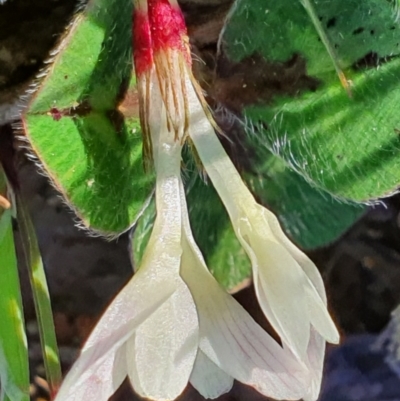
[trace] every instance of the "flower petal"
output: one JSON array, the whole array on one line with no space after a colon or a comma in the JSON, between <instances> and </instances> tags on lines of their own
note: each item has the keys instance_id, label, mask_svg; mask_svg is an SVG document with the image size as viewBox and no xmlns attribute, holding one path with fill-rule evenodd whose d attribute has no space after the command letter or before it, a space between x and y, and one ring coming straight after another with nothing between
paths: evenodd
<instances>
[{"instance_id":1,"label":"flower petal","mask_svg":"<svg viewBox=\"0 0 400 401\"><path fill-rule=\"evenodd\" d=\"M326 295L323 281L321 275L313 262L290 241L283 232L278 220L275 215L266 210L264 214L269 214L268 219L270 226L276 237L286 248L301 267L312 283L326 306ZM304 396L304 401L311 401L316 400L319 396L322 378L324 356L326 344L324 338L312 327L307 351L308 361L305 361L309 367L311 382L308 394ZM335 327L330 334L330 341L336 344L339 340L339 335ZM312 309L315 305L311 304L308 308Z\"/></svg>"},{"instance_id":2,"label":"flower petal","mask_svg":"<svg viewBox=\"0 0 400 401\"><path fill-rule=\"evenodd\" d=\"M190 266L189 261L183 256L182 265L188 265L187 269L183 269L182 276L190 288L198 309L200 328L200 349L218 366L234 378L244 383L255 387L259 392L277 399L300 399L305 390L304 373L301 366L292 358L259 326L252 319L238 303L209 278L202 274L194 273L200 266Z\"/></svg>"},{"instance_id":3,"label":"flower petal","mask_svg":"<svg viewBox=\"0 0 400 401\"><path fill-rule=\"evenodd\" d=\"M284 233L275 215L264 208L264 213L275 236L297 262L305 273L321 299L323 302L324 306L319 302L311 302L312 297L308 297L310 313L316 318L312 320L313 324L319 333L328 341L332 343L339 343L339 334L331 319L329 324L325 321L317 324L318 315L322 317L322 311L317 312L312 310L315 308L321 308L325 309L323 313L326 317L327 312L325 307L327 303L325 288L321 275L314 263L299 249L290 241Z\"/></svg>"},{"instance_id":4,"label":"flower petal","mask_svg":"<svg viewBox=\"0 0 400 401\"><path fill-rule=\"evenodd\" d=\"M128 364L128 373L134 388L141 396L156 400L173 400L184 390L188 382L196 356L198 345L198 322L196 309L191 295L186 285L182 281L175 293L136 330L134 337L127 342Z\"/></svg>"},{"instance_id":5,"label":"flower petal","mask_svg":"<svg viewBox=\"0 0 400 401\"><path fill-rule=\"evenodd\" d=\"M190 377L190 382L195 389L206 399L214 399L230 391L233 386L234 380L231 376L226 373L214 363L199 349L197 355L191 376Z\"/></svg>"},{"instance_id":6,"label":"flower petal","mask_svg":"<svg viewBox=\"0 0 400 401\"><path fill-rule=\"evenodd\" d=\"M182 237L182 253L181 276L188 286L195 301L198 312L200 327L200 339L199 348L205 355L221 369L234 378L253 387L263 394L278 399L299 399L304 394L309 383L308 373L304 365L294 359L291 353L281 348L250 316L241 305L222 289L208 271L205 265L200 251L194 241L190 228L184 196L183 187L181 191L182 205L182 215L184 230Z\"/></svg>"},{"instance_id":7,"label":"flower petal","mask_svg":"<svg viewBox=\"0 0 400 401\"><path fill-rule=\"evenodd\" d=\"M305 357L309 339L310 323L307 315L307 306L301 283L303 277L299 274L300 268L290 272L288 268L292 263L292 259L287 257L287 253L281 245L266 239L258 244L246 234L241 238L242 229L240 228L238 237L241 241L252 262L255 290L262 310L279 335L283 343L288 345L297 356L302 359Z\"/></svg>"},{"instance_id":8,"label":"flower petal","mask_svg":"<svg viewBox=\"0 0 400 401\"><path fill-rule=\"evenodd\" d=\"M307 398L310 400L317 399L320 389L325 348L325 340L337 343L338 333L326 309L326 297L321 276L314 264L285 237L279 226L274 227L275 215L270 228L279 235L279 243L273 240L264 240L263 245L247 244L247 251L253 258L254 280L258 298L262 309L281 337L283 341L308 367L311 382ZM286 266L285 276L273 267ZM278 255L282 260L268 260L268 256ZM261 215L269 214L268 210L262 209ZM296 260L300 260L305 268L300 267ZM243 235L248 241L250 235ZM264 251L263 246L268 248L269 252ZM263 222L259 217L256 222ZM302 321L308 324L302 326ZM292 255L297 256L295 261ZM259 264L264 263L264 268ZM251 227L257 227L256 223Z\"/></svg>"},{"instance_id":9,"label":"flower petal","mask_svg":"<svg viewBox=\"0 0 400 401\"><path fill-rule=\"evenodd\" d=\"M126 376L126 368L118 373L120 374L110 377L110 373L113 369L115 356L115 353L109 353L105 358L99 359L83 372L83 374L79 377L68 375L64 381L56 397L56 400L81 401L107 401L110 396L119 388Z\"/></svg>"},{"instance_id":10,"label":"flower petal","mask_svg":"<svg viewBox=\"0 0 400 401\"><path fill-rule=\"evenodd\" d=\"M128 377L134 391L138 394L144 394L144 390L141 386L141 381L140 381L136 363L135 362L135 356L130 353L131 349L128 349L127 343L125 343L123 349L125 353L125 360L126 364L125 364L127 371ZM135 342L135 333L133 333L128 342L133 344L133 349Z\"/></svg>"},{"instance_id":11,"label":"flower petal","mask_svg":"<svg viewBox=\"0 0 400 401\"><path fill-rule=\"evenodd\" d=\"M115 354L114 361L112 368L108 373L109 375L111 371L113 383L122 383L126 377L127 375L127 362L126 353L127 355L126 347L126 343L125 343L120 347L119 347Z\"/></svg>"},{"instance_id":12,"label":"flower petal","mask_svg":"<svg viewBox=\"0 0 400 401\"><path fill-rule=\"evenodd\" d=\"M158 277L156 282L149 277L144 268L141 274L137 273L118 295L104 314L86 343L79 357L64 380L56 398L57 401L63 400L68 401L77 394L82 394L83 389L86 385L90 386L94 381L100 386L100 378L105 380L104 386L109 386L111 382L110 368L107 375L100 374L103 365L109 365L119 347L130 337L137 327L141 324L173 294L177 286L176 280L171 279L163 281L162 277ZM100 397L96 401L108 399ZM85 399L77 396L77 400ZM152 291L148 288L152 284Z\"/></svg>"},{"instance_id":13,"label":"flower petal","mask_svg":"<svg viewBox=\"0 0 400 401\"><path fill-rule=\"evenodd\" d=\"M322 378L323 372L323 367L326 343L324 338L313 328L311 328L310 339L307 352L308 360L307 365L309 369L310 375L310 386L308 390L308 393L303 396L303 401L313 401L317 400L320 392Z\"/></svg>"},{"instance_id":14,"label":"flower petal","mask_svg":"<svg viewBox=\"0 0 400 401\"><path fill-rule=\"evenodd\" d=\"M313 284L322 300L326 303L326 295L323 281L320 273L315 265L308 256L304 254L301 250L294 245L285 234L282 229L278 219L273 213L266 209L263 209L263 214L269 225L275 237L287 250L291 255L297 262L306 274Z\"/></svg>"},{"instance_id":15,"label":"flower petal","mask_svg":"<svg viewBox=\"0 0 400 401\"><path fill-rule=\"evenodd\" d=\"M281 337L283 342L288 345L299 358L304 358L308 347L310 323L328 340L337 340L337 331L328 312L324 303L313 284L297 262L287 250L274 236L270 229L263 212L265 209L258 205L254 205L254 211L249 213L249 218L243 217L236 226L239 239L251 259L254 275L256 292L259 298L261 307L273 326Z\"/></svg>"}]
</instances>

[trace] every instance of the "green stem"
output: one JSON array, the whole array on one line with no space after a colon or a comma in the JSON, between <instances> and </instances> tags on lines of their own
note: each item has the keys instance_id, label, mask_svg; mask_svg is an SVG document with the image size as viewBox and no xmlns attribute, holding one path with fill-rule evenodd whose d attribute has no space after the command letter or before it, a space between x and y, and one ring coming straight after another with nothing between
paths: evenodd
<instances>
[{"instance_id":1,"label":"green stem","mask_svg":"<svg viewBox=\"0 0 400 401\"><path fill-rule=\"evenodd\" d=\"M29 274L38 324L44 362L47 379L52 396L55 395L62 379L61 369L58 348L56 338L50 298L45 274L33 225L28 212L19 196L17 199L17 206L18 220L25 259Z\"/></svg>"},{"instance_id":2,"label":"green stem","mask_svg":"<svg viewBox=\"0 0 400 401\"><path fill-rule=\"evenodd\" d=\"M351 89L348 81L346 78L344 73L339 64L337 55L320 21L313 5L312 0L300 0L302 4L309 16L315 28L331 59L337 74L339 78L341 83L346 91L350 97L352 96Z\"/></svg>"}]
</instances>

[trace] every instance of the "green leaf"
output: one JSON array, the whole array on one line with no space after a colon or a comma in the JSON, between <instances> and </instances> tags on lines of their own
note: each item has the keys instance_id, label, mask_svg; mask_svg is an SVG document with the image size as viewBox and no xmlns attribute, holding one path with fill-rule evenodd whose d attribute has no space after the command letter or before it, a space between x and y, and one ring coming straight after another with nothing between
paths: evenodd
<instances>
[{"instance_id":1,"label":"green leaf","mask_svg":"<svg viewBox=\"0 0 400 401\"><path fill-rule=\"evenodd\" d=\"M13 235L11 210L0 210L0 286L1 290L0 303L0 314L1 318L0 333L0 401L29 401L29 365L27 344L20 287ZM5 182L3 171L0 169L0 193L4 194Z\"/></svg>"},{"instance_id":2,"label":"green leaf","mask_svg":"<svg viewBox=\"0 0 400 401\"><path fill-rule=\"evenodd\" d=\"M254 82L251 68L242 82L255 91L254 102L244 105L244 112L248 121L258 128L264 144L278 156L309 181L335 195L360 201L391 194L399 184L400 158L400 114L397 109L400 99L400 87L397 82L400 71L400 26L395 20L393 5L387 1L369 0L361 1L355 0L311 1L328 41L336 54L332 55L328 52L321 34L300 1L282 0L278 2L270 0L238 1L226 28L223 41L227 55L236 62L251 58L254 62L254 71L263 70L262 78ZM338 65L349 81L351 98L342 86L332 61L334 57Z\"/></svg>"},{"instance_id":3,"label":"green leaf","mask_svg":"<svg viewBox=\"0 0 400 401\"><path fill-rule=\"evenodd\" d=\"M59 354L56 338L50 297L47 284L44 268L37 241L35 232L28 212L22 200L18 196L17 205L18 219L21 241L24 253L25 263L28 269L38 324L43 357L47 379L52 394L55 394L62 381L62 377Z\"/></svg>"},{"instance_id":4,"label":"green leaf","mask_svg":"<svg viewBox=\"0 0 400 401\"><path fill-rule=\"evenodd\" d=\"M155 219L156 213L155 200L153 196L145 209L143 213L138 220L137 224L134 229L133 242L132 248L133 256L133 263L135 270L139 268L142 258L150 237Z\"/></svg>"},{"instance_id":5,"label":"green leaf","mask_svg":"<svg viewBox=\"0 0 400 401\"><path fill-rule=\"evenodd\" d=\"M131 0L91 0L83 11L76 16L55 54L53 63L47 75L40 84L23 118L24 133L29 140L31 151L56 186L75 210L85 225L95 230L111 234L122 232L132 225L150 193L153 182L153 176L145 174L142 164L142 143L139 119L134 108L128 104L129 119L125 119L119 109L126 108L121 102L125 96L131 100L135 98L135 80L132 75L132 47L131 38L132 4Z\"/></svg>"},{"instance_id":6,"label":"green leaf","mask_svg":"<svg viewBox=\"0 0 400 401\"><path fill-rule=\"evenodd\" d=\"M219 283L229 291L251 276L251 264L244 250L237 239L232 226L228 215L217 193L211 183L206 184L198 177L194 177L187 189L187 200L190 220L194 236L197 243L203 254L208 267Z\"/></svg>"}]
</instances>

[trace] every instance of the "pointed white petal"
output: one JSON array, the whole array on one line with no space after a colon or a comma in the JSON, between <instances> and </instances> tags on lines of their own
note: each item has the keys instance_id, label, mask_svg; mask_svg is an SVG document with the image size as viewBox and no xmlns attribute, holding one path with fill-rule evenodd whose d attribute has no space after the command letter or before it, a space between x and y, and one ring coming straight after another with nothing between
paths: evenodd
<instances>
[{"instance_id":1,"label":"pointed white petal","mask_svg":"<svg viewBox=\"0 0 400 401\"><path fill-rule=\"evenodd\" d=\"M198 311L200 327L200 350L221 369L234 378L253 387L263 394L278 399L299 399L305 392L308 385L308 374L303 364L295 360L291 353L281 348L250 316L234 299L221 288L206 268L201 254L192 236L188 219L183 190L182 188L182 214L184 229L182 236L182 256L181 275L191 291Z\"/></svg>"},{"instance_id":2,"label":"pointed white petal","mask_svg":"<svg viewBox=\"0 0 400 401\"><path fill-rule=\"evenodd\" d=\"M66 401L107 401L110 396L119 388L127 374L126 370L126 366L120 368L119 374L113 377L111 374L114 368L115 357L115 353L109 353L106 358L99 359L88 368L83 373L80 377L74 377L70 375L67 375L55 399L57 401L65 400Z\"/></svg>"},{"instance_id":3,"label":"pointed white petal","mask_svg":"<svg viewBox=\"0 0 400 401\"><path fill-rule=\"evenodd\" d=\"M324 338L313 328L311 328L310 339L307 354L308 358L308 362L307 364L309 369L311 382L307 394L303 396L304 401L313 401L317 400L320 392L323 370L323 364L324 360L325 350L326 343Z\"/></svg>"},{"instance_id":4,"label":"pointed white petal","mask_svg":"<svg viewBox=\"0 0 400 401\"><path fill-rule=\"evenodd\" d=\"M140 292L141 282L139 274L126 285L107 310L96 327L93 333L89 338L79 357L64 380L56 399L69 401L75 393L79 395L83 391L79 386L85 386L85 380L88 386L94 381L99 382L99 377L106 379L105 386L112 382L110 372L104 376L97 376L96 369L100 369L103 364L110 363L119 347L128 339L139 325L172 295L176 288L176 281L171 280L164 282L152 282L154 293L147 288L152 280L143 281L144 292ZM147 274L142 274L141 278L148 279Z\"/></svg>"},{"instance_id":5,"label":"pointed white petal","mask_svg":"<svg viewBox=\"0 0 400 401\"><path fill-rule=\"evenodd\" d=\"M244 383L252 386L265 395L278 399L300 399L307 385L304 375L304 368L299 364L268 335L229 294L225 293L213 280L211 276L199 273L201 266L190 265L190 261L194 256L185 257L188 252L185 248L182 259L182 266L187 266L181 270L182 276L189 287L197 305L200 325L200 349L219 367L231 376Z\"/></svg>"},{"instance_id":6,"label":"pointed white petal","mask_svg":"<svg viewBox=\"0 0 400 401\"><path fill-rule=\"evenodd\" d=\"M263 311L285 344L289 346L298 357L302 359L305 357L309 339L310 323L308 319L307 304L304 294L304 286L307 282L306 277L296 262L281 244L277 243L269 232L261 232L247 220L243 219L238 223L238 238L251 259L256 293Z\"/></svg>"},{"instance_id":7,"label":"pointed white petal","mask_svg":"<svg viewBox=\"0 0 400 401\"><path fill-rule=\"evenodd\" d=\"M265 209L254 203L253 210L248 212L249 217L243 217L236 226L239 239L251 259L255 280L255 285L262 309L281 337L283 342L287 344L300 359L305 357L309 339L310 323L329 341L337 339L337 331L322 299L311 281L297 262L287 250L275 237L271 230L264 214Z\"/></svg>"},{"instance_id":8,"label":"pointed white petal","mask_svg":"<svg viewBox=\"0 0 400 401\"><path fill-rule=\"evenodd\" d=\"M196 309L191 295L186 285L182 281L179 287L171 297L136 330L133 341L127 341L128 359L128 373L133 386L141 396L156 400L173 400L183 391L188 382L196 356L198 345L198 322Z\"/></svg>"},{"instance_id":9,"label":"pointed white petal","mask_svg":"<svg viewBox=\"0 0 400 401\"><path fill-rule=\"evenodd\" d=\"M117 384L123 382L127 375L127 357L126 359L127 352L126 347L126 343L125 343L116 351L114 359L114 363L111 370L107 373L112 375L113 384L115 389L118 388ZM130 341L131 339L133 337L130 337Z\"/></svg>"},{"instance_id":10,"label":"pointed white petal","mask_svg":"<svg viewBox=\"0 0 400 401\"><path fill-rule=\"evenodd\" d=\"M263 208L262 212L265 219L268 223L276 239L282 244L303 270L310 282L307 286L308 297L307 297L312 323L317 330L328 342L335 343L339 343L339 334L334 324L327 311L326 306L327 300L323 281L320 273L314 263L299 249L287 238L282 229L276 216L268 210ZM322 301L322 304L319 300L319 297Z\"/></svg>"},{"instance_id":11,"label":"pointed white petal","mask_svg":"<svg viewBox=\"0 0 400 401\"><path fill-rule=\"evenodd\" d=\"M304 401L313 401L318 398L320 390L322 377L324 356L325 352L325 339L333 343L339 343L339 334L336 328L333 324L327 324L326 320L319 321L318 316L322 316L321 311L316 312L312 309L321 307L321 303L313 301L312 297L308 297L308 304L309 312L312 317L312 323L317 330L311 327L310 338L307 351L308 360L305 361L309 369L311 382L308 394L304 396ZM287 238L282 229L276 216L267 210L264 213L276 238L285 246L288 251L301 267L315 288L323 302L325 307L327 300L323 281L320 273L314 263Z\"/></svg>"},{"instance_id":12,"label":"pointed white petal","mask_svg":"<svg viewBox=\"0 0 400 401\"><path fill-rule=\"evenodd\" d=\"M142 387L137 368L135 356L135 343L136 341L135 336L135 332L129 340L125 345L124 349L126 354L125 355L127 371L129 380L134 390L138 394L144 394L144 391Z\"/></svg>"},{"instance_id":13,"label":"pointed white petal","mask_svg":"<svg viewBox=\"0 0 400 401\"><path fill-rule=\"evenodd\" d=\"M190 382L197 391L206 399L214 399L230 391L234 383L234 379L215 364L200 350L198 351L193 370L190 377Z\"/></svg>"},{"instance_id":14,"label":"pointed white petal","mask_svg":"<svg viewBox=\"0 0 400 401\"><path fill-rule=\"evenodd\" d=\"M323 302L323 305L318 301L315 293L309 294L308 301L312 323L317 330L328 342L335 343L339 343L339 334L332 320L326 316L328 313L326 309L327 299L324 284L320 273L314 263L287 238L282 229L276 216L267 210L264 210L265 215L270 214L268 220L276 238L283 244L300 266L308 278ZM321 319L321 315L325 315L325 318ZM308 292L312 287L308 286ZM314 309L319 309L319 311L315 311Z\"/></svg>"},{"instance_id":15,"label":"pointed white petal","mask_svg":"<svg viewBox=\"0 0 400 401\"><path fill-rule=\"evenodd\" d=\"M322 337L327 341L331 343L339 343L339 334L337 329L327 310L325 303L321 302L319 297L317 298L314 291L312 291L316 288L310 285L305 288L305 295L307 298L308 309L310 317L311 324Z\"/></svg>"},{"instance_id":16,"label":"pointed white petal","mask_svg":"<svg viewBox=\"0 0 400 401\"><path fill-rule=\"evenodd\" d=\"M322 278L320 273L314 263L299 249L293 244L285 234L282 229L280 224L277 218L273 213L266 209L264 209L263 214L269 225L275 237L287 250L297 262L301 267L311 281L315 287L322 300L326 303L326 295Z\"/></svg>"}]
</instances>

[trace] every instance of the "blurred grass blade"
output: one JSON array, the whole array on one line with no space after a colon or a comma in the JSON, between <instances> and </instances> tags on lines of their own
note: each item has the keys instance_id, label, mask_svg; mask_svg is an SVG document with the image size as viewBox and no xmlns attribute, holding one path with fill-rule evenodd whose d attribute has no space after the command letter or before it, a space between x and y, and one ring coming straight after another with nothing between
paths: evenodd
<instances>
[{"instance_id":1,"label":"blurred grass blade","mask_svg":"<svg viewBox=\"0 0 400 401\"><path fill-rule=\"evenodd\" d=\"M1 290L0 305L0 315L1 319L0 332L0 401L29 401L29 367L27 343L25 331L25 327L16 256L13 237L11 209L5 210L0 208L0 286ZM0 168L0 194L4 194L6 187L5 179L2 171Z\"/></svg>"},{"instance_id":2,"label":"blurred grass blade","mask_svg":"<svg viewBox=\"0 0 400 401\"><path fill-rule=\"evenodd\" d=\"M48 288L42 261L40 254L35 232L29 214L20 198L17 196L18 216L18 220L21 236L21 240L28 269L31 284L39 330L44 362L47 379L52 395L54 396L61 382L62 378L58 349L55 332L51 304Z\"/></svg>"}]
</instances>

